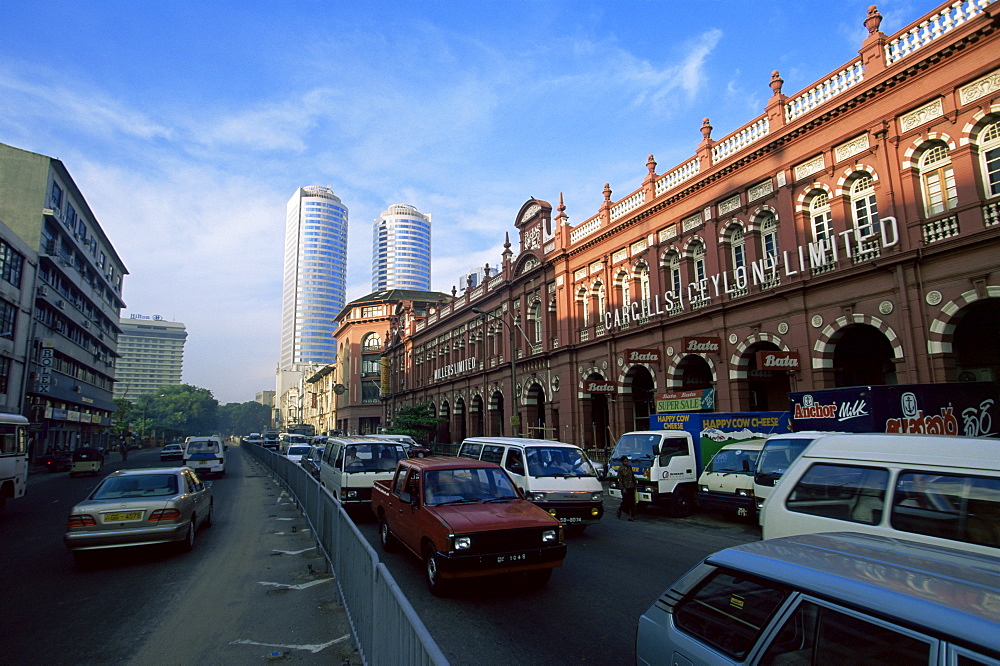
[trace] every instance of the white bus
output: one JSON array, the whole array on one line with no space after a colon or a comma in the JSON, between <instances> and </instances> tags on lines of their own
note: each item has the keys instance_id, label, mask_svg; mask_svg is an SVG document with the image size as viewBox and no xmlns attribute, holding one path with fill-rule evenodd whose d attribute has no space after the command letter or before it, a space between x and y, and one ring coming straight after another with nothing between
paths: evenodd
<instances>
[{"instance_id":1,"label":"white bus","mask_svg":"<svg viewBox=\"0 0 1000 666\"><path fill-rule=\"evenodd\" d=\"M21 497L25 494L28 467L27 454L27 432L28 420L23 416L16 414L0 413L0 512L4 508L7 500Z\"/></svg>"}]
</instances>

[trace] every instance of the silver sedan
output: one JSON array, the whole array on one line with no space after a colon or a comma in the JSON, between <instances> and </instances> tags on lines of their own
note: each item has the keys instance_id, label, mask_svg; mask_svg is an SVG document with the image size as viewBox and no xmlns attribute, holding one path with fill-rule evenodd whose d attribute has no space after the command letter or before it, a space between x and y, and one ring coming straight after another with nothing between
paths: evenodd
<instances>
[{"instance_id":1,"label":"silver sedan","mask_svg":"<svg viewBox=\"0 0 1000 666\"><path fill-rule=\"evenodd\" d=\"M88 497L73 508L68 519L64 540L79 564L86 564L97 551L112 548L167 543L176 543L181 550L188 551L193 547L197 530L212 525L213 498L209 483L201 481L192 470L182 467L121 470L108 475L91 493Z\"/></svg>"}]
</instances>

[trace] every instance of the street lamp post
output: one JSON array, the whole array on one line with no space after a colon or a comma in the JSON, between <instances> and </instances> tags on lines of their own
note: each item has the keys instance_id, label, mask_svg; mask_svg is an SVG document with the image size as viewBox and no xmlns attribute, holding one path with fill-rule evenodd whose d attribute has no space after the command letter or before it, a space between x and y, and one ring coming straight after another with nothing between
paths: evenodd
<instances>
[{"instance_id":1,"label":"street lamp post","mask_svg":"<svg viewBox=\"0 0 1000 666\"><path fill-rule=\"evenodd\" d=\"M519 416L517 408L517 386L516 363L516 356L514 350L514 331L512 326L507 322L481 309L473 307L471 311L476 314L491 317L495 320L500 322L508 329L509 337L509 349L511 360L510 365L512 389L512 411L511 422L512 434L519 437Z\"/></svg>"}]
</instances>

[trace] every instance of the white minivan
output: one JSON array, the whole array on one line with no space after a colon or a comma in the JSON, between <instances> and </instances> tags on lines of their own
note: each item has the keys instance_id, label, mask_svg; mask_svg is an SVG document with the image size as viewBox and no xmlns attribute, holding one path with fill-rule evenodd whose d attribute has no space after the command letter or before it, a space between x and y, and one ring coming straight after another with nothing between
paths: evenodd
<instances>
[{"instance_id":1,"label":"white minivan","mask_svg":"<svg viewBox=\"0 0 1000 666\"><path fill-rule=\"evenodd\" d=\"M716 510L730 513L742 518L756 518L756 505L754 499L754 473L759 456L764 445L764 439L751 439L723 446L712 458L699 477L698 482L697 504L701 509Z\"/></svg>"},{"instance_id":2,"label":"white minivan","mask_svg":"<svg viewBox=\"0 0 1000 666\"><path fill-rule=\"evenodd\" d=\"M195 436L187 438L184 447L183 465L192 469L202 477L212 474L220 476L225 475L226 451L227 447L218 436Z\"/></svg>"},{"instance_id":3,"label":"white minivan","mask_svg":"<svg viewBox=\"0 0 1000 666\"><path fill-rule=\"evenodd\" d=\"M460 456L496 463L503 467L526 498L560 520L568 532L581 533L589 525L599 522L603 514L603 487L596 470L583 450L575 445L551 440L507 437L472 437L464 440L458 452Z\"/></svg>"},{"instance_id":4,"label":"white minivan","mask_svg":"<svg viewBox=\"0 0 1000 666\"><path fill-rule=\"evenodd\" d=\"M767 438L758 458L753 480L753 494L758 512L776 484L792 463L812 441L821 436L839 433L817 431L802 431L772 435Z\"/></svg>"},{"instance_id":5,"label":"white minivan","mask_svg":"<svg viewBox=\"0 0 1000 666\"><path fill-rule=\"evenodd\" d=\"M398 442L360 436L356 437L328 437L320 464L320 483L343 504L345 509L370 504L372 488L376 480L389 480L393 478L399 460L408 457L405 445Z\"/></svg>"},{"instance_id":6,"label":"white minivan","mask_svg":"<svg viewBox=\"0 0 1000 666\"><path fill-rule=\"evenodd\" d=\"M1000 553L1000 439L908 434L851 434L824 435L814 440L791 465L762 507L761 522L764 539L793 535L846 530L908 539L996 556Z\"/></svg>"}]
</instances>

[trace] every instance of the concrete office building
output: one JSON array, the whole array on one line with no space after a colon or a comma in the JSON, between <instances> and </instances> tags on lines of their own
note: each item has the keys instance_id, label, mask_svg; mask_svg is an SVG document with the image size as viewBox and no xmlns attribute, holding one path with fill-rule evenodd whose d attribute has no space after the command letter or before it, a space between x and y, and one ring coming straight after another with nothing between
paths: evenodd
<instances>
[{"instance_id":1,"label":"concrete office building","mask_svg":"<svg viewBox=\"0 0 1000 666\"><path fill-rule=\"evenodd\" d=\"M397 204L389 207L373 222L372 291L376 292L394 289L425 291L430 290L431 276L431 216L420 212L411 205Z\"/></svg>"},{"instance_id":2,"label":"concrete office building","mask_svg":"<svg viewBox=\"0 0 1000 666\"><path fill-rule=\"evenodd\" d=\"M134 403L140 395L153 393L162 386L175 386L181 384L184 345L188 334L183 323L166 321L156 315L149 316L133 314L128 317L122 317L120 322L121 332L118 349L120 357L116 368L114 398L124 398Z\"/></svg>"},{"instance_id":3,"label":"concrete office building","mask_svg":"<svg viewBox=\"0 0 1000 666\"><path fill-rule=\"evenodd\" d=\"M572 225L561 194L557 206L529 198L512 217L517 236L504 250L499 276L457 295L426 317L397 308L385 360L389 367L382 395L387 420L398 407L429 402L443 422L437 441L459 441L467 435L516 433L553 437L605 452L623 431L648 428L650 412L786 410L788 392L867 384L900 384L1000 380L1000 2L948 2L892 34L881 32L882 17L874 6L857 20L869 30L866 38L825 76L799 91L786 93L778 71L760 85L771 93L762 114L716 140L709 118L692 129L694 155L662 170L650 154L640 188L613 199L609 184L598 212ZM954 415L965 434L995 434L997 425L977 414ZM914 413L914 426L941 420L947 415Z\"/></svg>"},{"instance_id":4,"label":"concrete office building","mask_svg":"<svg viewBox=\"0 0 1000 666\"><path fill-rule=\"evenodd\" d=\"M23 384L25 413L38 428L34 443L35 454L54 447L73 448L87 445L108 446L116 408L112 396L122 307L122 279L128 272L63 162L57 159L0 144L0 219L39 257L26 350L12 352L26 354L29 374ZM30 316L23 308L16 314L17 318Z\"/></svg>"},{"instance_id":5,"label":"concrete office building","mask_svg":"<svg viewBox=\"0 0 1000 666\"><path fill-rule=\"evenodd\" d=\"M335 319L346 302L348 209L329 187L310 186L297 189L286 205L286 222L280 356L276 374L275 420L286 423L297 421L301 413L301 385L303 373L333 362L336 358Z\"/></svg>"}]
</instances>

